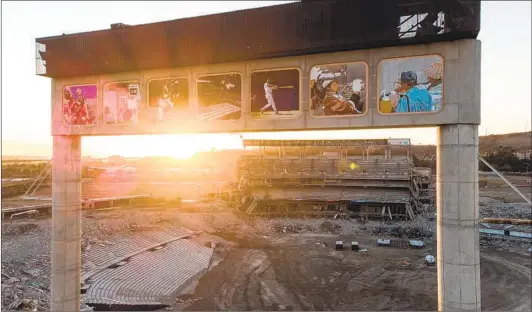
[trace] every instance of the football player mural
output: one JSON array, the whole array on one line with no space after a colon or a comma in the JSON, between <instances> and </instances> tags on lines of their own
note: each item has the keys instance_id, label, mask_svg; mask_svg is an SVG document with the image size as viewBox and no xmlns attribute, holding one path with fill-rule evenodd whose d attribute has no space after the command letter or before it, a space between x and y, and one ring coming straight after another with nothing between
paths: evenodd
<instances>
[{"instance_id":1,"label":"football player mural","mask_svg":"<svg viewBox=\"0 0 532 312\"><path fill-rule=\"evenodd\" d=\"M314 66L311 70L310 84L311 92L311 99L310 104L311 114L316 117L331 116L339 116L360 115L365 113L367 107L366 94L367 65L363 62L352 63Z\"/></svg>"},{"instance_id":2,"label":"football player mural","mask_svg":"<svg viewBox=\"0 0 532 312\"><path fill-rule=\"evenodd\" d=\"M75 85L73 86L66 86L63 90L63 101L62 106L63 116L63 120L66 125L91 125L95 124L96 120L97 90L96 85Z\"/></svg>"}]
</instances>

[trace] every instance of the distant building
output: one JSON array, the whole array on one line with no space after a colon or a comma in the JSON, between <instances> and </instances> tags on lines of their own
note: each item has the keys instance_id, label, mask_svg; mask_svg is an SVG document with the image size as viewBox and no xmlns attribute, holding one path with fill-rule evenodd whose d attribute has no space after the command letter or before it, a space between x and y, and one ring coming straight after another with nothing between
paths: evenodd
<instances>
[{"instance_id":1,"label":"distant building","mask_svg":"<svg viewBox=\"0 0 532 312\"><path fill-rule=\"evenodd\" d=\"M518 152L514 152L514 155L520 160L528 159L528 160L532 159L532 150L528 150L530 151Z\"/></svg>"},{"instance_id":2,"label":"distant building","mask_svg":"<svg viewBox=\"0 0 532 312\"><path fill-rule=\"evenodd\" d=\"M107 162L115 165L120 165L125 163L126 161L127 160L123 157L118 155L111 155L113 156L109 156L107 160L109 161Z\"/></svg>"}]
</instances>

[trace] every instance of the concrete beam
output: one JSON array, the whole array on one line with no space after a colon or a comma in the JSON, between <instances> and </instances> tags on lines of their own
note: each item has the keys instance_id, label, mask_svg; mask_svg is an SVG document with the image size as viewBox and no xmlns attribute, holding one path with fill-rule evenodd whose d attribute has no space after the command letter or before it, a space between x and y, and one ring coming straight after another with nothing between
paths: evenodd
<instances>
[{"instance_id":1,"label":"concrete beam","mask_svg":"<svg viewBox=\"0 0 532 312\"><path fill-rule=\"evenodd\" d=\"M478 222L479 218L478 183L478 125L459 124L440 126L438 130L437 163L437 249L438 281L438 311L480 311L481 306L479 242Z\"/></svg>"},{"instance_id":2,"label":"concrete beam","mask_svg":"<svg viewBox=\"0 0 532 312\"><path fill-rule=\"evenodd\" d=\"M54 136L53 141L52 186L52 220L53 224L52 235L51 280L51 311L79 311L80 307L81 265L81 236L82 232L81 221L81 136Z\"/></svg>"}]
</instances>

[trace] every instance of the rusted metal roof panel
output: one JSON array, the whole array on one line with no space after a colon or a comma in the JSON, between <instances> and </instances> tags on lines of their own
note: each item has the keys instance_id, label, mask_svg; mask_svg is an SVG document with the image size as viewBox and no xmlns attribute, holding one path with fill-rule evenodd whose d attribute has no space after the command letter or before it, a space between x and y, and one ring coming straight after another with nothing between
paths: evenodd
<instances>
[{"instance_id":1,"label":"rusted metal roof panel","mask_svg":"<svg viewBox=\"0 0 532 312\"><path fill-rule=\"evenodd\" d=\"M242 141L245 147L252 146L275 147L300 147L304 146L317 147L331 147L354 146L388 146L388 139L370 139L348 140L259 140L247 139Z\"/></svg>"},{"instance_id":2,"label":"rusted metal roof panel","mask_svg":"<svg viewBox=\"0 0 532 312\"><path fill-rule=\"evenodd\" d=\"M267 7L133 26L116 27L112 29L36 39L36 43L46 45L46 52L39 52L41 57L46 63L46 70L39 75L55 78L140 70L230 62L266 58L302 55L389 46L475 38L480 30L480 1L438 0L391 0L386 2L354 0L331 0L327 1L307 1ZM443 26L443 18L439 15L445 15L445 24L438 33L431 27L424 27L425 32L416 32L417 26L411 21L440 22ZM405 31L405 23L400 24L411 15L416 17L407 19L414 30L406 29L412 36L401 36Z\"/></svg>"}]
</instances>

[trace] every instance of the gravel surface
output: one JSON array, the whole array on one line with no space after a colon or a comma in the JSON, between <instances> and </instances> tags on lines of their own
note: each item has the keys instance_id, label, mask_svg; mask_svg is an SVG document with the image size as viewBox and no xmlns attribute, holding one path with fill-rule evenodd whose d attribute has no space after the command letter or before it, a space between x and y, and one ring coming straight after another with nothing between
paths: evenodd
<instances>
[{"instance_id":1,"label":"gravel surface","mask_svg":"<svg viewBox=\"0 0 532 312\"><path fill-rule=\"evenodd\" d=\"M479 197L479 210L481 218L501 218L524 219L532 219L532 210L529 204L521 203L505 203L501 201L487 197Z\"/></svg>"},{"instance_id":2,"label":"gravel surface","mask_svg":"<svg viewBox=\"0 0 532 312\"><path fill-rule=\"evenodd\" d=\"M36 220L32 221L27 221L3 223L2 227L2 310L25 309L33 310L35 308L45 310L49 308L50 266L51 238L51 222L48 220Z\"/></svg>"}]
</instances>

